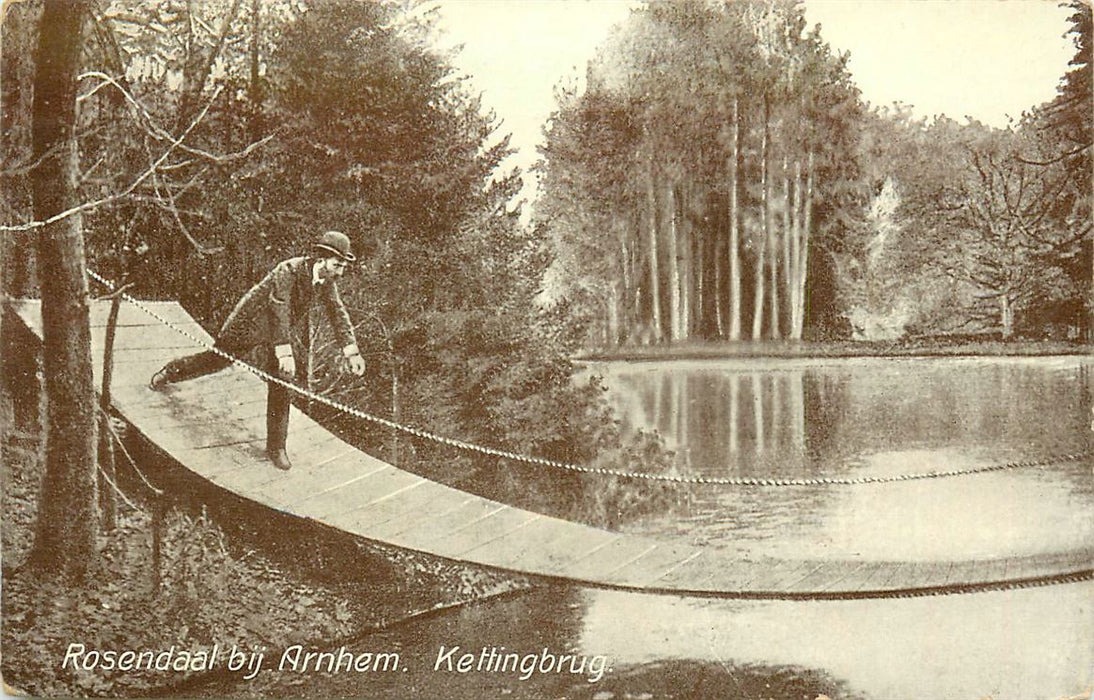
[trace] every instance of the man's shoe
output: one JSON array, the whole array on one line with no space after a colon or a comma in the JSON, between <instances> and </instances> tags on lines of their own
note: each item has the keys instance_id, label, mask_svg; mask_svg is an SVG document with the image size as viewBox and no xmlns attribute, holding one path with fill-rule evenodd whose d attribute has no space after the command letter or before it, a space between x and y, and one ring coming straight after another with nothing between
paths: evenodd
<instances>
[{"instance_id":1,"label":"man's shoe","mask_svg":"<svg viewBox=\"0 0 1094 700\"><path fill-rule=\"evenodd\" d=\"M284 448L277 450L267 450L267 455L271 462L280 470L287 471L291 469L292 465L287 456L285 449Z\"/></svg>"},{"instance_id":2,"label":"man's shoe","mask_svg":"<svg viewBox=\"0 0 1094 700\"><path fill-rule=\"evenodd\" d=\"M167 369L165 366L152 375L148 386L152 391L160 391L170 383L167 373Z\"/></svg>"}]
</instances>

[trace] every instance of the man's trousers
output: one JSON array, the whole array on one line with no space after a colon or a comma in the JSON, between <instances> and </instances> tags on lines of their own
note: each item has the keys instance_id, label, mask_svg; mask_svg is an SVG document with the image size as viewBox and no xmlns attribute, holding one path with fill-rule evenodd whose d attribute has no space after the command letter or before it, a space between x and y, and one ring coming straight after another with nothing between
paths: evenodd
<instances>
[{"instance_id":1,"label":"man's trousers","mask_svg":"<svg viewBox=\"0 0 1094 700\"><path fill-rule=\"evenodd\" d=\"M267 382L267 422L266 449L271 453L285 448L287 439L291 401L291 390L273 382ZM169 383L175 383L217 372L232 364L230 360L213 351L209 350L170 361L163 370ZM251 347L218 341L215 347L239 359L257 349L262 354L258 367L274 377L280 376L279 365L273 347L269 345ZM296 364L296 378L298 383L306 381L307 373L307 362L298 360Z\"/></svg>"}]
</instances>

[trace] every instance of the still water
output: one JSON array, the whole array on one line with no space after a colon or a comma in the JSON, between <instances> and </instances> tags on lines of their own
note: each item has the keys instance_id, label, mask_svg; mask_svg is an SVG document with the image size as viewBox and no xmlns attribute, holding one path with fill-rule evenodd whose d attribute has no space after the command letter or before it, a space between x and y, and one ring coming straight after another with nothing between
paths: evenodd
<instances>
[{"instance_id":1,"label":"still water","mask_svg":"<svg viewBox=\"0 0 1094 700\"><path fill-rule=\"evenodd\" d=\"M790 360L595 364L586 371L602 376L626 430L656 431L677 454L677 470L683 475L801 478L887 476L972 468L1079 452L1092 448L1091 398L1094 387L1094 359L1083 357L993 358ZM1094 542L1094 485L1088 460L965 476L855 486L783 487L694 486L688 489L687 505L675 512L643 518L628 529L722 547L789 556L919 560L985 558L1071 549Z\"/></svg>"},{"instance_id":2,"label":"still water","mask_svg":"<svg viewBox=\"0 0 1094 700\"><path fill-rule=\"evenodd\" d=\"M495 697L529 700L650 700L668 698L699 700L862 700L1054 700L1088 698L1094 678L1094 584L1088 582L1028 589L906 599L834 601L732 601L590 590L556 586L515 597L468 606L440 616L410 622L350 644L349 652L398 652L401 669L396 673L267 674L247 684L207 689L217 696L330 697L383 699L476 700ZM484 649L521 655L568 654L604 659L604 673L536 672L474 670L462 673L437 659L454 646L478 656Z\"/></svg>"},{"instance_id":3,"label":"still water","mask_svg":"<svg viewBox=\"0 0 1094 700\"><path fill-rule=\"evenodd\" d=\"M562 698L596 700L650 700L654 698L946 700L1032 700L1088 697L1094 684L1094 582L1083 582L1022 589L900 599L832 601L743 601L615 592L556 585L410 622L353 643L356 650L398 650L403 665L399 674L344 674L270 677L265 689L276 695L385 698ZM626 430L656 430L678 455L676 468L681 475L796 477L886 475L966 468L1090 450L1093 361L1085 357L1058 358L941 359L601 364L586 369L603 377ZM1094 540L1094 481L1088 461L890 484L812 487L689 487L683 507L631 521L627 528L665 538L777 556L958 561L1089 547ZM436 664L441 651L456 645L477 655L484 648L524 654L567 653L605 660L606 670L594 680L590 673L452 672Z\"/></svg>"}]
</instances>

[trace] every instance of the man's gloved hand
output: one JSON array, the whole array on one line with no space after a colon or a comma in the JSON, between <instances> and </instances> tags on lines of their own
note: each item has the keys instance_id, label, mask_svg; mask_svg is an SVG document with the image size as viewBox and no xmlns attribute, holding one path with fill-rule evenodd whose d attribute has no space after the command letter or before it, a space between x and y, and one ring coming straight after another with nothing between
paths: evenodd
<instances>
[{"instance_id":1,"label":"man's gloved hand","mask_svg":"<svg viewBox=\"0 0 1094 700\"><path fill-rule=\"evenodd\" d=\"M365 370L365 362L363 358L360 354L358 346L354 343L344 347L342 351L344 357L351 372L357 376L362 376Z\"/></svg>"},{"instance_id":2,"label":"man's gloved hand","mask_svg":"<svg viewBox=\"0 0 1094 700\"><path fill-rule=\"evenodd\" d=\"M280 344L274 348L274 353L277 359L279 372L283 375L289 377L295 377L296 367L291 344Z\"/></svg>"}]
</instances>

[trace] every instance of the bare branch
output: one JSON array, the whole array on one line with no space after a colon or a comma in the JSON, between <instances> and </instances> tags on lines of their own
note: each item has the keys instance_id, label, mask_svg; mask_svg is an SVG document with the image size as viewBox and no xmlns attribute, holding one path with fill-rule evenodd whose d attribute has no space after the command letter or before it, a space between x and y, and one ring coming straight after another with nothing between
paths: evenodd
<instances>
[{"instance_id":1,"label":"bare branch","mask_svg":"<svg viewBox=\"0 0 1094 700\"><path fill-rule=\"evenodd\" d=\"M89 78L98 78L101 82L88 92L78 97L77 102L85 100L95 94L102 88L108 85L113 87L122 93L125 98L139 113L146 125L145 130L151 137L159 141L174 141L174 136L167 130L158 124L146 107L113 77L97 71L81 74L80 79ZM225 154L216 154L182 143L177 144L177 150L220 164L240 159L245 157L274 138L276 134L270 134L264 138L250 144L242 150ZM173 165L164 167L178 167Z\"/></svg>"},{"instance_id":2,"label":"bare branch","mask_svg":"<svg viewBox=\"0 0 1094 700\"><path fill-rule=\"evenodd\" d=\"M1091 148L1093 144L1089 143L1085 143L1074 149L1063 153L1048 160L1044 161L1038 161L1025 158L1019 155L1014 157L1018 160L1025 164L1037 166L1050 166L1070 158L1078 155Z\"/></svg>"},{"instance_id":3,"label":"bare branch","mask_svg":"<svg viewBox=\"0 0 1094 700\"><path fill-rule=\"evenodd\" d=\"M181 216L170 188L164 187L166 194L166 203L161 199L158 204L168 210L185 238L194 248L199 255L203 257L207 255L223 251L223 247L207 247L195 238L189 231L182 220ZM160 192L160 179L158 175L153 173L152 180L157 193Z\"/></svg>"},{"instance_id":4,"label":"bare branch","mask_svg":"<svg viewBox=\"0 0 1094 700\"><path fill-rule=\"evenodd\" d=\"M86 202L59 213L45 220L39 221L34 221L14 226L0 226L1 231L26 231L41 228L65 219L78 213L84 212L123 198L132 192L143 182L148 179L204 118L223 88L218 87L209 101L196 117L177 139L172 142L156 160L127 187L120 192L91 202Z\"/></svg>"}]
</instances>

